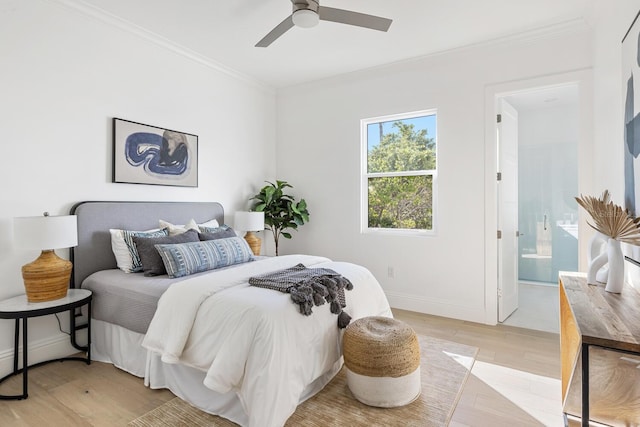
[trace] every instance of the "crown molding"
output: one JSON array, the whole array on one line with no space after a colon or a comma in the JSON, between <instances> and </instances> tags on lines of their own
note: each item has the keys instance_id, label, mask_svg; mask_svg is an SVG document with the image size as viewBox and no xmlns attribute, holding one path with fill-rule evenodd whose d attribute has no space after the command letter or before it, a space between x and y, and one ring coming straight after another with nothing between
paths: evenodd
<instances>
[{"instance_id":1,"label":"crown molding","mask_svg":"<svg viewBox=\"0 0 640 427\"><path fill-rule=\"evenodd\" d=\"M586 20L582 18L576 18L544 26L527 29L513 33L500 36L443 50L388 64L381 65L379 68L383 68L401 63L407 63L421 61L425 59L435 57L469 51L480 48L488 48L520 44L532 43L540 40L558 38L565 35L583 32L590 30L591 28Z\"/></svg>"},{"instance_id":2,"label":"crown molding","mask_svg":"<svg viewBox=\"0 0 640 427\"><path fill-rule=\"evenodd\" d=\"M576 18L540 27L537 27L476 42L466 44L421 55L344 73L319 79L309 82L304 82L280 88L282 90L294 89L303 86L309 87L314 84L324 84L322 83L348 78L354 78L359 79L363 73L374 72L381 70L385 70L408 64L417 63L434 58L471 51L478 49L506 46L516 44L523 44L532 43L540 40L558 38L566 35L579 33L591 30L592 28L588 21L582 18Z\"/></svg>"},{"instance_id":3,"label":"crown molding","mask_svg":"<svg viewBox=\"0 0 640 427\"><path fill-rule=\"evenodd\" d=\"M255 78L240 72L180 44L174 42L154 32L148 30L130 21L126 20L99 7L89 4L82 0L47 0L50 2L71 10L78 12L86 17L96 19L111 26L125 31L131 34L207 67L245 83L275 94L275 89L271 86Z\"/></svg>"}]
</instances>

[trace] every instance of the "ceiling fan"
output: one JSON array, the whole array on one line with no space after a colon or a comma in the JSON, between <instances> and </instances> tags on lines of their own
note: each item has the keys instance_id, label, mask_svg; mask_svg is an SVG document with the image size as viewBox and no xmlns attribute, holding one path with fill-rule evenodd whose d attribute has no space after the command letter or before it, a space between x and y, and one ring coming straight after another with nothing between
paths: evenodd
<instances>
[{"instance_id":1,"label":"ceiling fan","mask_svg":"<svg viewBox=\"0 0 640 427\"><path fill-rule=\"evenodd\" d=\"M320 6L318 0L291 0L293 8L291 15L284 20L255 45L255 47L267 47L286 32L294 26L305 28L309 28L315 26L321 20L352 25L386 32L392 23L391 19L346 10Z\"/></svg>"}]
</instances>

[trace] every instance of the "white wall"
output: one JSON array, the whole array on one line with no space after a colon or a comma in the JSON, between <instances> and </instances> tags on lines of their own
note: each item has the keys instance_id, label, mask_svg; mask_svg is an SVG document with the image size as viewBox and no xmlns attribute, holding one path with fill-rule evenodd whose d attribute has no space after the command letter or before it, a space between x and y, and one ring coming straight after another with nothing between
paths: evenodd
<instances>
[{"instance_id":1,"label":"white wall","mask_svg":"<svg viewBox=\"0 0 640 427\"><path fill-rule=\"evenodd\" d=\"M310 223L301 228L293 240L282 243L282 253L309 252L363 264L371 270L381 283L393 306L423 312L481 322L495 317L495 290L485 303L485 264L495 263L495 251L485 252L485 178L494 173L485 166L485 91L488 86L589 68L592 60L590 32L580 25L553 35L488 44L351 74L284 90L278 93L278 177L289 181L295 186L294 193L307 199L311 215ZM437 235L433 237L376 236L360 233L360 119L432 108L438 109L438 160ZM394 266L395 278L387 277L387 266Z\"/></svg>"},{"instance_id":2,"label":"white wall","mask_svg":"<svg viewBox=\"0 0 640 427\"><path fill-rule=\"evenodd\" d=\"M18 250L11 243L11 222L13 217L39 215L45 210L53 214L66 214L74 203L84 200L121 200L220 201L228 214L248 206L248 198L268 179L275 177L275 91L219 70L211 64L199 62L132 32L66 6L65 2L36 0L3 0L0 15L0 118L2 157L0 172L0 300L24 292L19 267L36 258L39 252ZM199 135L199 188L185 188L111 183L112 145L111 125L113 116ZM55 318L49 316L30 320L31 361L69 351L67 336L59 333ZM0 361L9 356L12 348L13 322L0 320ZM10 368L0 364L0 376ZM57 251L62 256L68 256L67 249Z\"/></svg>"},{"instance_id":3,"label":"white wall","mask_svg":"<svg viewBox=\"0 0 640 427\"><path fill-rule=\"evenodd\" d=\"M594 100L595 134L596 140L594 156L598 161L594 164L596 185L595 191L599 194L605 189L609 189L613 201L622 205L624 200L623 135L623 85L621 47L621 41L639 10L640 4L637 0L618 0L614 2L598 0L596 4L594 40Z\"/></svg>"}]
</instances>

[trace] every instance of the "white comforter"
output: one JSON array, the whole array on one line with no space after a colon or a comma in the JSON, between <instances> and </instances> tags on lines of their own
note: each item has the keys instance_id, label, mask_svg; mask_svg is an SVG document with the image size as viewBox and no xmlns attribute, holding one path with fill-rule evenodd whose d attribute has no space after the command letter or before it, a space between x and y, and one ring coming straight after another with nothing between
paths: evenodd
<instances>
[{"instance_id":1,"label":"white comforter","mask_svg":"<svg viewBox=\"0 0 640 427\"><path fill-rule=\"evenodd\" d=\"M312 316L303 316L288 294L247 285L251 276L291 267L299 263L309 267L323 267L333 269L350 280L354 286L353 291L345 291L347 306L345 310L354 320L361 317L377 315L392 316L388 302L379 284L369 271L363 267L349 263L333 262L326 258L302 255L289 255L255 261L229 269L175 283L163 294L143 342L144 347L159 354L164 362L184 364L206 372L204 385L218 393L236 392L248 416L250 427L282 426L295 409L306 386L331 368L341 357L341 343L342 333L337 326L337 315L330 313L329 304L314 307Z\"/></svg>"}]
</instances>

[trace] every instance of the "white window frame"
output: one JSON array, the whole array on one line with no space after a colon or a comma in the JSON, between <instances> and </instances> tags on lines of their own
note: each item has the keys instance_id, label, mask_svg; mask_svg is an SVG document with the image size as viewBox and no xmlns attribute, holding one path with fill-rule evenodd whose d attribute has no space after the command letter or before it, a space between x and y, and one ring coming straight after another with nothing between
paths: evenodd
<instances>
[{"instance_id":1,"label":"white window frame","mask_svg":"<svg viewBox=\"0 0 640 427\"><path fill-rule=\"evenodd\" d=\"M437 193L438 163L439 159L438 152L438 124L437 109L428 109L419 111L388 115L364 119L361 119L361 204L360 213L361 233L366 234L381 234L415 236L436 236L437 210ZM415 118L430 115L436 115L436 135L428 135L435 139L436 164L436 168L432 170L401 172L368 173L368 125L383 122L395 121ZM432 230L418 229L387 228L372 228L368 227L368 178L395 176L428 176L432 176Z\"/></svg>"}]
</instances>

